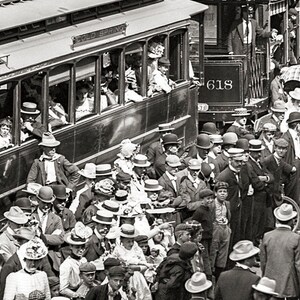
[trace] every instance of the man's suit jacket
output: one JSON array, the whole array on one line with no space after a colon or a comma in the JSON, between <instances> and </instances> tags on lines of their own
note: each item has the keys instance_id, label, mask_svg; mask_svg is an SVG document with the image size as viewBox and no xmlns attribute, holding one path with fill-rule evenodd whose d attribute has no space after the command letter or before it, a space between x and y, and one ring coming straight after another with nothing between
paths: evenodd
<instances>
[{"instance_id":1,"label":"man's suit jacket","mask_svg":"<svg viewBox=\"0 0 300 300\"><path fill-rule=\"evenodd\" d=\"M101 285L100 285L96 287L91 288L87 295L86 294L85 300L108 300L108 282L107 284Z\"/></svg>"},{"instance_id":2,"label":"man's suit jacket","mask_svg":"<svg viewBox=\"0 0 300 300\"><path fill-rule=\"evenodd\" d=\"M14 238L8 231L7 228L0 236L0 253L5 261L5 262L16 252L19 247L19 245L17 241Z\"/></svg>"},{"instance_id":3,"label":"man's suit jacket","mask_svg":"<svg viewBox=\"0 0 300 300\"><path fill-rule=\"evenodd\" d=\"M232 24L229 32L228 41L228 52L232 52L236 55L243 55L244 53L244 45L243 41L244 39L243 20L241 19L239 20L235 20ZM252 48L252 52L253 56L255 54L256 40L256 36L257 36L265 38L272 36L270 32L259 27L259 26L256 21L257 20L251 19L250 24L251 22L252 36L252 42L251 46Z\"/></svg>"},{"instance_id":4,"label":"man's suit jacket","mask_svg":"<svg viewBox=\"0 0 300 300\"><path fill-rule=\"evenodd\" d=\"M53 212L49 212L45 231L44 236L46 239L47 245L51 245L55 246L57 245L61 245L64 241L63 236L64 238L64 230L61 218ZM36 210L32 215L40 222L39 216ZM59 234L54 234L52 233L56 230L60 230L62 232Z\"/></svg>"},{"instance_id":5,"label":"man's suit jacket","mask_svg":"<svg viewBox=\"0 0 300 300\"><path fill-rule=\"evenodd\" d=\"M91 187L86 190L82 192L79 196L79 203L77 208L75 212L75 217L77 221L81 221L82 215L85 210L91 203L94 196L94 194L92 191L92 187Z\"/></svg>"},{"instance_id":6,"label":"man's suit jacket","mask_svg":"<svg viewBox=\"0 0 300 300\"><path fill-rule=\"evenodd\" d=\"M272 154L273 154L274 148L274 144L273 147L273 151L271 152L267 146L263 137L262 138L262 134L259 138L260 141L261 139L262 144L265 148L265 149L261 151L261 159L262 161L268 156Z\"/></svg>"},{"instance_id":7,"label":"man's suit jacket","mask_svg":"<svg viewBox=\"0 0 300 300\"><path fill-rule=\"evenodd\" d=\"M214 165L215 163L216 176L218 176L228 165L229 158L225 155L223 151L222 152L222 153L217 156L215 160L215 161ZM218 172L220 173L217 173Z\"/></svg>"},{"instance_id":8,"label":"man's suit jacket","mask_svg":"<svg viewBox=\"0 0 300 300\"><path fill-rule=\"evenodd\" d=\"M234 268L228 271L221 273L221 274L217 283L216 288L215 296L215 300L252 300L252 285L257 283L259 281L260 277L248 269L244 269L240 267L235 266Z\"/></svg>"},{"instance_id":9,"label":"man's suit jacket","mask_svg":"<svg viewBox=\"0 0 300 300\"><path fill-rule=\"evenodd\" d=\"M276 280L276 287L275 291L279 293L279 298L290 297L294 297L299 296L300 290L300 236L287 228L279 227L265 234L262 241L260 257L263 276Z\"/></svg>"},{"instance_id":10,"label":"man's suit jacket","mask_svg":"<svg viewBox=\"0 0 300 300\"><path fill-rule=\"evenodd\" d=\"M291 165L294 165L295 161L295 145L291 134L289 130L282 135L282 139L283 138L288 142L288 146L286 156L285 154L284 160L285 162Z\"/></svg>"}]
</instances>

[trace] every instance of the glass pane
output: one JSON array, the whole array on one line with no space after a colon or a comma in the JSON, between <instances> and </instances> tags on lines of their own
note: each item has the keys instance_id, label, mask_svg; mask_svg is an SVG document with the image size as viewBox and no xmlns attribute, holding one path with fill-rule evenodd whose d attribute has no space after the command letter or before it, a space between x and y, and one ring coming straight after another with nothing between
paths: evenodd
<instances>
[{"instance_id":1,"label":"glass pane","mask_svg":"<svg viewBox=\"0 0 300 300\"><path fill-rule=\"evenodd\" d=\"M82 60L76 64L76 87L75 110L75 117L77 121L84 117L95 113L95 102L94 98L95 90L95 58L87 58Z\"/></svg>"},{"instance_id":2,"label":"glass pane","mask_svg":"<svg viewBox=\"0 0 300 300\"><path fill-rule=\"evenodd\" d=\"M205 44L208 45L217 45L217 5L209 5L208 8L209 9L205 11L204 16L204 26L205 30L204 34ZM199 26L197 29L199 30Z\"/></svg>"},{"instance_id":3,"label":"glass pane","mask_svg":"<svg viewBox=\"0 0 300 300\"><path fill-rule=\"evenodd\" d=\"M13 83L10 83L6 84L0 85L0 140L0 151L6 150L7 149L13 146L12 126L13 108L14 103L13 100Z\"/></svg>"},{"instance_id":4,"label":"glass pane","mask_svg":"<svg viewBox=\"0 0 300 300\"><path fill-rule=\"evenodd\" d=\"M49 99L48 97L49 102L48 121L52 131L62 127L68 124L69 119L68 112L69 95L70 73L70 65L64 65L56 68L51 71L49 75Z\"/></svg>"},{"instance_id":5,"label":"glass pane","mask_svg":"<svg viewBox=\"0 0 300 300\"><path fill-rule=\"evenodd\" d=\"M142 45L138 43L130 45L126 48L125 53L125 103L135 102L139 102L143 100L143 98L141 95L142 73Z\"/></svg>"},{"instance_id":6,"label":"glass pane","mask_svg":"<svg viewBox=\"0 0 300 300\"><path fill-rule=\"evenodd\" d=\"M103 111L114 105L119 104L119 72L120 50L113 50L108 52L103 53L102 57L101 90L101 111Z\"/></svg>"},{"instance_id":7,"label":"glass pane","mask_svg":"<svg viewBox=\"0 0 300 300\"><path fill-rule=\"evenodd\" d=\"M170 59L169 78L175 81L182 79L183 79L183 33L179 33L177 34L173 34L171 35L169 41L170 39L169 55Z\"/></svg>"}]
</instances>

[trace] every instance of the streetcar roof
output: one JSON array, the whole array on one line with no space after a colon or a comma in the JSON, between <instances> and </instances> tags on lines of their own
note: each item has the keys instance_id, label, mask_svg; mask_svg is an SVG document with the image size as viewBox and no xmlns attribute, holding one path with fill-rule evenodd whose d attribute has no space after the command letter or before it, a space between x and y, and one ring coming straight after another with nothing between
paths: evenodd
<instances>
[{"instance_id":1,"label":"streetcar roof","mask_svg":"<svg viewBox=\"0 0 300 300\"><path fill-rule=\"evenodd\" d=\"M134 42L136 35L146 33L160 28L167 29L171 29L173 24L190 19L190 16L206 10L208 6L189 0L165 0L164 2L160 2L149 7L145 7L106 17L94 20L46 33L31 37L4 45L0 45L0 57L4 55L9 55L8 60L8 67L6 68L4 64L0 65L0 77L9 73L14 73L14 70L19 70L54 60L55 58L62 57L70 58L74 54L84 53L91 48L99 49L99 46L106 46L114 42L129 41L131 36ZM127 22L126 36L120 37L113 36L100 40L72 49L72 37L119 25Z\"/></svg>"}]
</instances>

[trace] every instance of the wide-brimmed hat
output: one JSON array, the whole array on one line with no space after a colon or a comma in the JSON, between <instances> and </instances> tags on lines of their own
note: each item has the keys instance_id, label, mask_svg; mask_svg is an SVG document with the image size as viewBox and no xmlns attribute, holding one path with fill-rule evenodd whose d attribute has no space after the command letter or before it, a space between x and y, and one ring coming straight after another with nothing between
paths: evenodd
<instances>
[{"instance_id":1,"label":"wide-brimmed hat","mask_svg":"<svg viewBox=\"0 0 300 300\"><path fill-rule=\"evenodd\" d=\"M82 245L86 244L93 233L92 229L90 227L86 226L81 222L77 222L75 225L75 227L69 233L65 234L64 238L65 242L71 245Z\"/></svg>"},{"instance_id":2,"label":"wide-brimmed hat","mask_svg":"<svg viewBox=\"0 0 300 300\"><path fill-rule=\"evenodd\" d=\"M285 102L282 100L276 100L275 102L274 100L273 107L272 105L270 109L274 112L285 112L287 110Z\"/></svg>"},{"instance_id":3,"label":"wide-brimmed hat","mask_svg":"<svg viewBox=\"0 0 300 300\"><path fill-rule=\"evenodd\" d=\"M242 240L238 242L233 246L233 251L230 253L229 258L233 261L240 261L251 257L256 255L260 252L259 248L255 247L251 241L247 240Z\"/></svg>"},{"instance_id":4,"label":"wide-brimmed hat","mask_svg":"<svg viewBox=\"0 0 300 300\"><path fill-rule=\"evenodd\" d=\"M138 154L133 158L132 162L135 167L149 167L151 164L148 160L147 156L146 156L142 154Z\"/></svg>"},{"instance_id":5,"label":"wide-brimmed hat","mask_svg":"<svg viewBox=\"0 0 300 300\"><path fill-rule=\"evenodd\" d=\"M39 260L47 256L48 252L48 250L44 243L40 238L36 237L35 238L31 240L24 244L25 245L24 247L25 249L24 258L32 260Z\"/></svg>"},{"instance_id":6,"label":"wide-brimmed hat","mask_svg":"<svg viewBox=\"0 0 300 300\"><path fill-rule=\"evenodd\" d=\"M289 95L295 100L296 100L300 101L300 88L295 88L293 91L289 92Z\"/></svg>"},{"instance_id":7,"label":"wide-brimmed hat","mask_svg":"<svg viewBox=\"0 0 300 300\"><path fill-rule=\"evenodd\" d=\"M162 141L163 145L177 145L179 144L178 137L176 134L170 133L168 134L167 134L162 137Z\"/></svg>"},{"instance_id":8,"label":"wide-brimmed hat","mask_svg":"<svg viewBox=\"0 0 300 300\"><path fill-rule=\"evenodd\" d=\"M28 183L25 190L24 188L22 191L32 195L34 195L38 194L39 191L42 186L41 184L32 182L33 183Z\"/></svg>"},{"instance_id":9,"label":"wide-brimmed hat","mask_svg":"<svg viewBox=\"0 0 300 300\"><path fill-rule=\"evenodd\" d=\"M16 229L15 228L14 234L12 236L16 239L21 239L29 241L33 239L35 236L35 231L30 227L21 227Z\"/></svg>"},{"instance_id":10,"label":"wide-brimmed hat","mask_svg":"<svg viewBox=\"0 0 300 300\"><path fill-rule=\"evenodd\" d=\"M152 179L148 179L146 180L145 181L144 190L147 191L160 191L164 188L161 185L160 186L158 180Z\"/></svg>"},{"instance_id":11,"label":"wide-brimmed hat","mask_svg":"<svg viewBox=\"0 0 300 300\"><path fill-rule=\"evenodd\" d=\"M13 222L17 224L22 224L20 225L26 224L29 220L28 216L22 211L20 207L16 206L12 206L9 210L10 211L4 212L4 217L12 222Z\"/></svg>"},{"instance_id":12,"label":"wide-brimmed hat","mask_svg":"<svg viewBox=\"0 0 300 300\"><path fill-rule=\"evenodd\" d=\"M212 282L208 280L207 279L205 274L201 272L195 272L192 276L191 278L186 281L185 286L186 290L191 293L199 293L208 289L212 286Z\"/></svg>"},{"instance_id":13,"label":"wide-brimmed hat","mask_svg":"<svg viewBox=\"0 0 300 300\"><path fill-rule=\"evenodd\" d=\"M219 133L217 129L216 124L213 122L207 122L203 124L202 129L200 132L200 134L202 133L210 135L212 134L216 134L215 135Z\"/></svg>"},{"instance_id":14,"label":"wide-brimmed hat","mask_svg":"<svg viewBox=\"0 0 300 300\"><path fill-rule=\"evenodd\" d=\"M56 140L53 134L49 132L44 132L46 133L43 133L42 137L42 141L38 144L39 146L52 147L56 147L61 144L60 143L60 142Z\"/></svg>"},{"instance_id":15,"label":"wide-brimmed hat","mask_svg":"<svg viewBox=\"0 0 300 300\"><path fill-rule=\"evenodd\" d=\"M21 113L25 114L34 115L36 115L40 113L40 112L37 108L37 104L32 102L24 102L23 104L22 102Z\"/></svg>"},{"instance_id":16,"label":"wide-brimmed hat","mask_svg":"<svg viewBox=\"0 0 300 300\"><path fill-rule=\"evenodd\" d=\"M128 192L124 190L117 190L115 194L115 195L114 199L111 199L116 201L116 202L120 204L124 204L128 202Z\"/></svg>"},{"instance_id":17,"label":"wide-brimmed hat","mask_svg":"<svg viewBox=\"0 0 300 300\"><path fill-rule=\"evenodd\" d=\"M278 219L280 221L288 221L296 217L297 216L297 212L293 210L293 206L290 204L284 203L278 207L274 209L274 214L277 220Z\"/></svg>"},{"instance_id":18,"label":"wide-brimmed hat","mask_svg":"<svg viewBox=\"0 0 300 300\"><path fill-rule=\"evenodd\" d=\"M98 210L95 216L92 217L92 220L97 223L108 225L111 225L112 223L113 217L113 213L109 211L105 210Z\"/></svg>"},{"instance_id":19,"label":"wide-brimmed hat","mask_svg":"<svg viewBox=\"0 0 300 300\"><path fill-rule=\"evenodd\" d=\"M262 293L274 296L278 296L278 293L275 292L276 285L276 281L267 277L262 277L258 283L256 285L252 285L252 288Z\"/></svg>"},{"instance_id":20,"label":"wide-brimmed hat","mask_svg":"<svg viewBox=\"0 0 300 300\"><path fill-rule=\"evenodd\" d=\"M287 118L287 123L289 124L291 123L300 122L300 112L291 112L289 115L288 120Z\"/></svg>"},{"instance_id":21,"label":"wide-brimmed hat","mask_svg":"<svg viewBox=\"0 0 300 300\"><path fill-rule=\"evenodd\" d=\"M236 145L237 139L238 141L238 137L236 133L232 132L226 132L223 136L223 145Z\"/></svg>"},{"instance_id":22,"label":"wide-brimmed hat","mask_svg":"<svg viewBox=\"0 0 300 300\"><path fill-rule=\"evenodd\" d=\"M62 200L66 200L69 196L69 195L66 190L66 187L63 185L55 185L51 186L51 187L53 191L54 196L55 194L56 199Z\"/></svg>"},{"instance_id":23,"label":"wide-brimmed hat","mask_svg":"<svg viewBox=\"0 0 300 300\"><path fill-rule=\"evenodd\" d=\"M48 203L53 203L54 199L55 201L55 196L51 187L47 186L42 186L39 191L37 195L36 194L37 199L43 202Z\"/></svg>"},{"instance_id":24,"label":"wide-brimmed hat","mask_svg":"<svg viewBox=\"0 0 300 300\"><path fill-rule=\"evenodd\" d=\"M84 169L81 169L81 170L77 172L84 177L91 179L95 179L96 177L96 165L93 163L87 163L86 165L85 163Z\"/></svg>"},{"instance_id":25,"label":"wide-brimmed hat","mask_svg":"<svg viewBox=\"0 0 300 300\"><path fill-rule=\"evenodd\" d=\"M221 135L219 134L211 134L209 135L210 141L214 144L221 144L223 143L223 139Z\"/></svg>"},{"instance_id":26,"label":"wide-brimmed hat","mask_svg":"<svg viewBox=\"0 0 300 300\"><path fill-rule=\"evenodd\" d=\"M105 176L112 175L112 169L110 164L98 164L100 165L96 165L96 176Z\"/></svg>"},{"instance_id":27,"label":"wide-brimmed hat","mask_svg":"<svg viewBox=\"0 0 300 300\"><path fill-rule=\"evenodd\" d=\"M229 154L231 158L238 160L243 160L244 158L244 149L240 148L232 148L228 149L228 154Z\"/></svg>"},{"instance_id":28,"label":"wide-brimmed hat","mask_svg":"<svg viewBox=\"0 0 300 300\"><path fill-rule=\"evenodd\" d=\"M236 117L240 117L249 116L250 114L247 110L246 108L240 107L242 108L238 108L234 109L234 113L232 113L232 116Z\"/></svg>"},{"instance_id":29,"label":"wide-brimmed hat","mask_svg":"<svg viewBox=\"0 0 300 300\"><path fill-rule=\"evenodd\" d=\"M114 181L108 178L106 178L99 181L100 182L95 183L94 188L94 193L100 195L111 197L113 194L115 188L114 185Z\"/></svg>"},{"instance_id":30,"label":"wide-brimmed hat","mask_svg":"<svg viewBox=\"0 0 300 300\"><path fill-rule=\"evenodd\" d=\"M198 135L196 141L196 147L202 149L209 149L213 146L213 142L210 139L209 135L204 133L202 133Z\"/></svg>"},{"instance_id":31,"label":"wide-brimmed hat","mask_svg":"<svg viewBox=\"0 0 300 300\"><path fill-rule=\"evenodd\" d=\"M100 204L102 209L106 210L110 212L115 215L118 215L119 209L119 203L115 202L117 201L110 200L106 200Z\"/></svg>"},{"instance_id":32,"label":"wide-brimmed hat","mask_svg":"<svg viewBox=\"0 0 300 300\"><path fill-rule=\"evenodd\" d=\"M250 140L249 143L249 151L261 151L265 149L265 147L266 146L262 145L262 141L261 140L253 139L254 140Z\"/></svg>"},{"instance_id":33,"label":"wide-brimmed hat","mask_svg":"<svg viewBox=\"0 0 300 300\"><path fill-rule=\"evenodd\" d=\"M172 131L176 128L173 128L171 123L162 123L164 124L159 124L158 127L157 131L159 132L163 132Z\"/></svg>"},{"instance_id":34,"label":"wide-brimmed hat","mask_svg":"<svg viewBox=\"0 0 300 300\"><path fill-rule=\"evenodd\" d=\"M174 168L176 167L180 167L181 165L180 158L176 155L168 155L166 158L165 163L169 166Z\"/></svg>"},{"instance_id":35,"label":"wide-brimmed hat","mask_svg":"<svg viewBox=\"0 0 300 300\"><path fill-rule=\"evenodd\" d=\"M122 144L121 143L121 148L120 152L125 158L129 158L133 155L137 148L137 144L131 143L132 142L127 142Z\"/></svg>"},{"instance_id":36,"label":"wide-brimmed hat","mask_svg":"<svg viewBox=\"0 0 300 300\"><path fill-rule=\"evenodd\" d=\"M201 162L197 159L190 159L188 162L188 168L191 170L201 170Z\"/></svg>"},{"instance_id":37,"label":"wide-brimmed hat","mask_svg":"<svg viewBox=\"0 0 300 300\"><path fill-rule=\"evenodd\" d=\"M137 235L137 233L134 226L130 224L123 224L120 228L120 237L131 238L135 238Z\"/></svg>"},{"instance_id":38,"label":"wide-brimmed hat","mask_svg":"<svg viewBox=\"0 0 300 300\"><path fill-rule=\"evenodd\" d=\"M173 213L175 210L175 208L171 207L160 207L162 208L146 209L146 211L147 213L152 215L155 214L164 214Z\"/></svg>"}]
</instances>

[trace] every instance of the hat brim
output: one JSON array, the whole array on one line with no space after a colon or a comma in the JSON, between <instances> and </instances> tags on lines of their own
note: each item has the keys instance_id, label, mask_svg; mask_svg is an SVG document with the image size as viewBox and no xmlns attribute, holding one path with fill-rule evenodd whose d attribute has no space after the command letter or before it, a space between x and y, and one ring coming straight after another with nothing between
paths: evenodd
<instances>
[{"instance_id":1,"label":"hat brim","mask_svg":"<svg viewBox=\"0 0 300 300\"><path fill-rule=\"evenodd\" d=\"M11 235L16 239L19 239L17 238L29 241L35 236L31 236L31 237L20 234L14 233L16 234Z\"/></svg>"},{"instance_id":2,"label":"hat brim","mask_svg":"<svg viewBox=\"0 0 300 300\"><path fill-rule=\"evenodd\" d=\"M145 211L149 214L160 214L173 213L175 210L175 208L169 207L164 207L166 208L149 209L148 209Z\"/></svg>"},{"instance_id":3,"label":"hat brim","mask_svg":"<svg viewBox=\"0 0 300 300\"><path fill-rule=\"evenodd\" d=\"M261 147L257 149L258 148L249 148L249 151L256 152L257 152L261 151L265 149L265 146L262 145Z\"/></svg>"},{"instance_id":4,"label":"hat brim","mask_svg":"<svg viewBox=\"0 0 300 300\"><path fill-rule=\"evenodd\" d=\"M84 169L77 172L79 173L79 174L84 177L91 179L95 179L96 178L96 174L91 175L85 174Z\"/></svg>"},{"instance_id":5,"label":"hat brim","mask_svg":"<svg viewBox=\"0 0 300 300\"><path fill-rule=\"evenodd\" d=\"M299 119L289 120L288 118L287 122L288 124L296 122L300 122L300 117Z\"/></svg>"},{"instance_id":6,"label":"hat brim","mask_svg":"<svg viewBox=\"0 0 300 300\"><path fill-rule=\"evenodd\" d=\"M296 211L292 211L292 214L288 216L283 216L279 214L279 211L280 207L277 207L274 211L274 215L276 218L277 219L281 221L288 221L295 218L297 216L297 212Z\"/></svg>"},{"instance_id":7,"label":"hat brim","mask_svg":"<svg viewBox=\"0 0 300 300\"><path fill-rule=\"evenodd\" d=\"M40 111L39 110L35 110L34 112L25 111L21 109L21 111L20 109L21 113L31 115L35 115L40 114Z\"/></svg>"},{"instance_id":8,"label":"hat brim","mask_svg":"<svg viewBox=\"0 0 300 300\"><path fill-rule=\"evenodd\" d=\"M30 191L26 189L22 189L21 191L27 193L31 195L35 195L37 194L33 191Z\"/></svg>"},{"instance_id":9,"label":"hat brim","mask_svg":"<svg viewBox=\"0 0 300 300\"><path fill-rule=\"evenodd\" d=\"M71 239L71 234L70 232L68 233L64 236L64 241L69 244L72 245L83 245L87 243L88 241L88 240L87 238L85 242L79 241L75 241Z\"/></svg>"},{"instance_id":10,"label":"hat brim","mask_svg":"<svg viewBox=\"0 0 300 300\"><path fill-rule=\"evenodd\" d=\"M60 141L57 141L52 143L46 144L48 143L41 142L38 144L39 146L50 147L56 147L60 145Z\"/></svg>"},{"instance_id":11,"label":"hat brim","mask_svg":"<svg viewBox=\"0 0 300 300\"><path fill-rule=\"evenodd\" d=\"M38 196L40 195L36 195L37 199L45 203L53 203L56 198L54 194L52 198L53 199L47 200L43 199Z\"/></svg>"},{"instance_id":12,"label":"hat brim","mask_svg":"<svg viewBox=\"0 0 300 300\"><path fill-rule=\"evenodd\" d=\"M181 163L172 164L168 163L166 164L169 166L175 168L176 167L180 167L181 165Z\"/></svg>"},{"instance_id":13,"label":"hat brim","mask_svg":"<svg viewBox=\"0 0 300 300\"><path fill-rule=\"evenodd\" d=\"M254 247L250 252L242 254L238 254L234 253L234 251L230 253L229 258L233 261L238 261L246 259L256 255L260 252L260 249L254 246Z\"/></svg>"},{"instance_id":14,"label":"hat brim","mask_svg":"<svg viewBox=\"0 0 300 300\"><path fill-rule=\"evenodd\" d=\"M242 114L237 114L233 113L232 116L235 117L242 117L249 116L252 114L248 113Z\"/></svg>"},{"instance_id":15,"label":"hat brim","mask_svg":"<svg viewBox=\"0 0 300 300\"><path fill-rule=\"evenodd\" d=\"M5 212L3 213L5 214L3 214L5 218L17 224L21 225L25 224L29 221L28 217L25 216L20 218L16 218L9 216L9 211Z\"/></svg>"},{"instance_id":16,"label":"hat brim","mask_svg":"<svg viewBox=\"0 0 300 300\"><path fill-rule=\"evenodd\" d=\"M209 135L218 134L218 132L213 133L208 131L200 131L200 134L208 134Z\"/></svg>"},{"instance_id":17,"label":"hat brim","mask_svg":"<svg viewBox=\"0 0 300 300\"><path fill-rule=\"evenodd\" d=\"M112 221L108 222L110 221L102 221L98 219L97 218L96 216L92 216L92 220L97 223L102 224L108 225L112 225Z\"/></svg>"},{"instance_id":18,"label":"hat brim","mask_svg":"<svg viewBox=\"0 0 300 300\"><path fill-rule=\"evenodd\" d=\"M124 233L120 232L119 236L121 237L128 238L133 238L133 239L138 236L137 232L136 232L132 235L131 235Z\"/></svg>"},{"instance_id":19,"label":"hat brim","mask_svg":"<svg viewBox=\"0 0 300 300\"><path fill-rule=\"evenodd\" d=\"M176 129L172 127L171 128L161 129L157 129L157 132L162 132L173 131Z\"/></svg>"},{"instance_id":20,"label":"hat brim","mask_svg":"<svg viewBox=\"0 0 300 300\"><path fill-rule=\"evenodd\" d=\"M205 146L205 147L197 145L196 143L195 145L196 147L202 149L209 149L213 146L213 142L211 140L209 146Z\"/></svg>"},{"instance_id":21,"label":"hat brim","mask_svg":"<svg viewBox=\"0 0 300 300\"><path fill-rule=\"evenodd\" d=\"M138 167L148 167L152 164L150 162L143 164L138 164L133 162L133 166Z\"/></svg>"},{"instance_id":22,"label":"hat brim","mask_svg":"<svg viewBox=\"0 0 300 300\"><path fill-rule=\"evenodd\" d=\"M148 57L153 58L159 58L162 56L160 55L155 54L151 53L148 53Z\"/></svg>"},{"instance_id":23,"label":"hat brim","mask_svg":"<svg viewBox=\"0 0 300 300\"><path fill-rule=\"evenodd\" d=\"M275 292L269 291L269 290L265 288L264 290L264 288L259 286L259 284L257 285L252 285L252 288L262 293L274 296L278 296L279 294Z\"/></svg>"},{"instance_id":24,"label":"hat brim","mask_svg":"<svg viewBox=\"0 0 300 300\"><path fill-rule=\"evenodd\" d=\"M99 176L97 177L104 176L112 175L112 174L111 170L110 172L102 173L97 173L97 170L96 173L96 177Z\"/></svg>"},{"instance_id":25,"label":"hat brim","mask_svg":"<svg viewBox=\"0 0 300 300\"><path fill-rule=\"evenodd\" d=\"M192 285L192 283L191 279L190 279L186 281L185 286L186 290L191 293L198 293L204 291L208 289L212 286L212 282L208 280L206 281L204 285L198 286L197 287Z\"/></svg>"},{"instance_id":26,"label":"hat brim","mask_svg":"<svg viewBox=\"0 0 300 300\"><path fill-rule=\"evenodd\" d=\"M25 254L24 257L25 258L29 260L40 260L46 257L48 253L47 252L41 256L37 258L33 257L30 257Z\"/></svg>"},{"instance_id":27,"label":"hat brim","mask_svg":"<svg viewBox=\"0 0 300 300\"><path fill-rule=\"evenodd\" d=\"M164 188L161 186L158 188L153 188L155 189L148 188L144 188L145 193L147 191L153 192L158 191L160 191Z\"/></svg>"},{"instance_id":28,"label":"hat brim","mask_svg":"<svg viewBox=\"0 0 300 300\"><path fill-rule=\"evenodd\" d=\"M294 100L299 101L300 101L300 94L297 94L293 91L292 90L289 94L291 98L292 97Z\"/></svg>"},{"instance_id":29,"label":"hat brim","mask_svg":"<svg viewBox=\"0 0 300 300\"><path fill-rule=\"evenodd\" d=\"M286 112L287 108L282 109L278 109L271 107L270 110L274 112Z\"/></svg>"}]
</instances>

